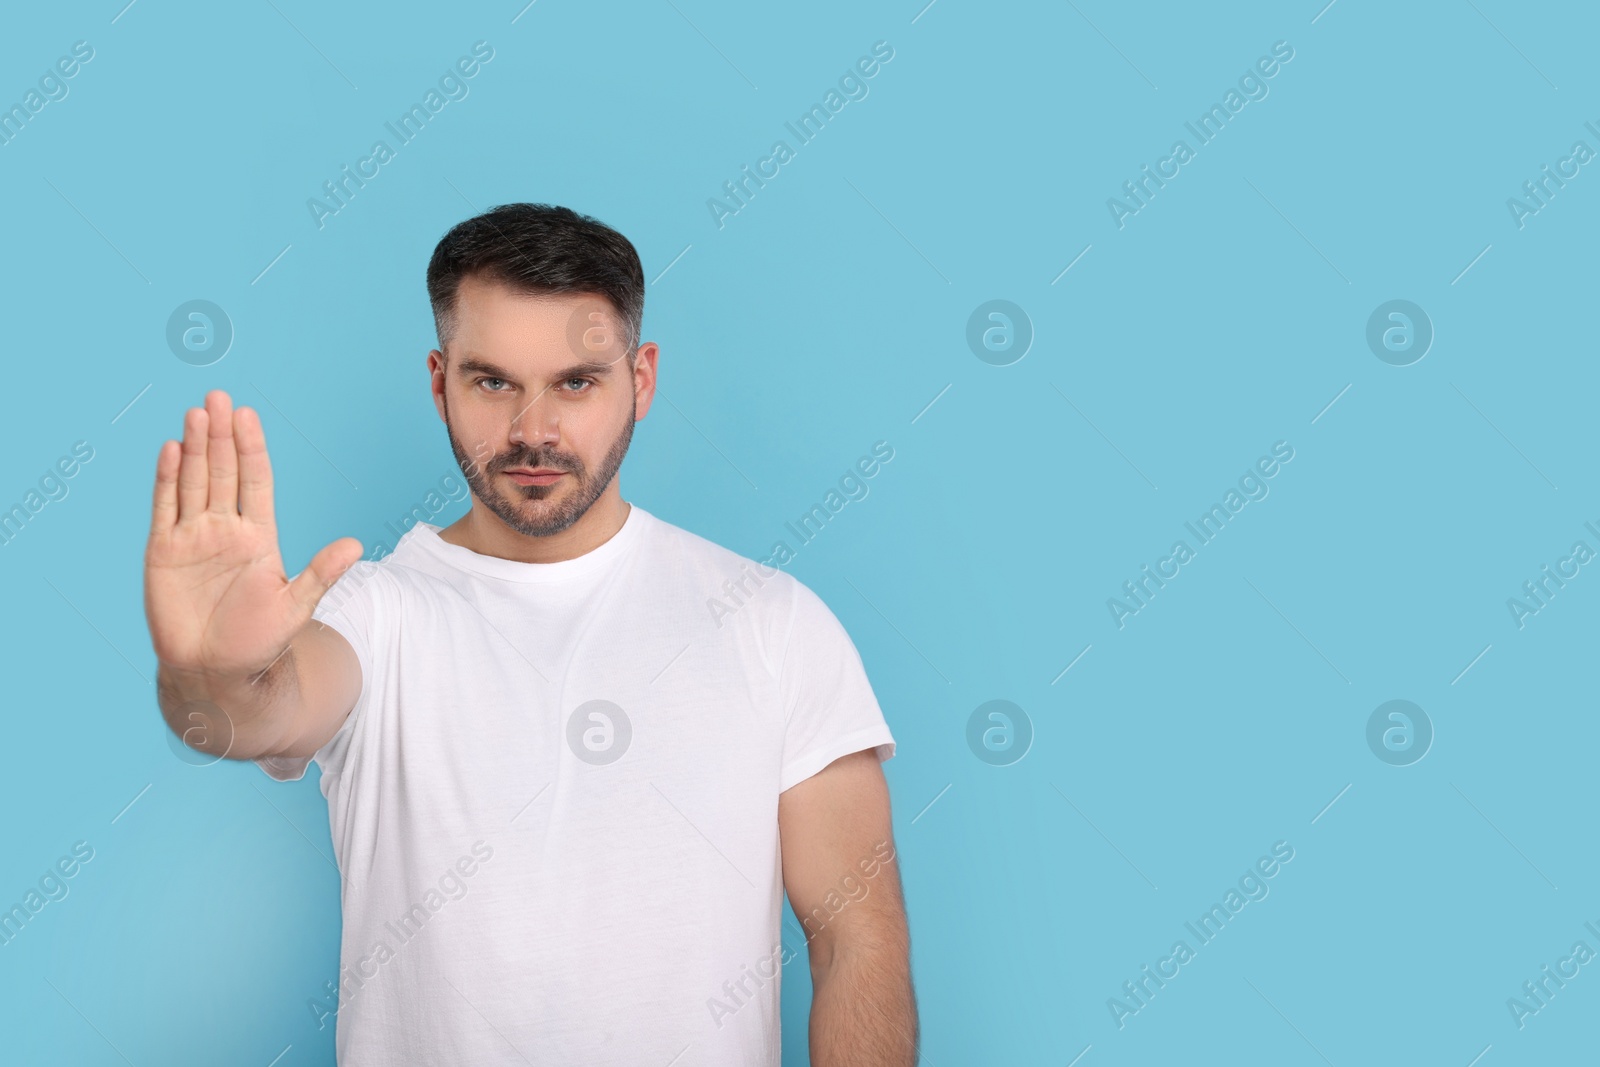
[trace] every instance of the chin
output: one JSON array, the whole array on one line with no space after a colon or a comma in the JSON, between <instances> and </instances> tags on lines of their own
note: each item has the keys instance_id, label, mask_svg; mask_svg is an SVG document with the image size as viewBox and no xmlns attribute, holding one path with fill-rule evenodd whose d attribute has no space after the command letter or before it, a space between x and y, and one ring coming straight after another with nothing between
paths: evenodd
<instances>
[{"instance_id":1,"label":"chin","mask_svg":"<svg viewBox=\"0 0 1600 1067\"><path fill-rule=\"evenodd\" d=\"M560 492L561 486L557 485L543 486L531 485L527 486L517 486L517 495L511 498L514 503L522 504L527 503L538 504L547 503L557 498Z\"/></svg>"}]
</instances>

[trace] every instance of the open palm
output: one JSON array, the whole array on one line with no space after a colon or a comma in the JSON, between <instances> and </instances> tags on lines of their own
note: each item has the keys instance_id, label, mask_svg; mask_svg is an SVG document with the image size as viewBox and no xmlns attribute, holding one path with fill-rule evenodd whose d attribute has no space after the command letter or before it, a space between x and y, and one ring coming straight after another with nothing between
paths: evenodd
<instances>
[{"instance_id":1,"label":"open palm","mask_svg":"<svg viewBox=\"0 0 1600 1067\"><path fill-rule=\"evenodd\" d=\"M187 411L182 442L164 441L158 457L150 533L145 559L145 608L157 659L173 670L234 678L261 672L283 653L335 579L361 556L362 546L355 538L343 537L323 547L295 579L288 579L281 558L274 515L272 473L258 414L248 407L233 411L230 397L219 389L206 395L205 406Z\"/></svg>"}]
</instances>

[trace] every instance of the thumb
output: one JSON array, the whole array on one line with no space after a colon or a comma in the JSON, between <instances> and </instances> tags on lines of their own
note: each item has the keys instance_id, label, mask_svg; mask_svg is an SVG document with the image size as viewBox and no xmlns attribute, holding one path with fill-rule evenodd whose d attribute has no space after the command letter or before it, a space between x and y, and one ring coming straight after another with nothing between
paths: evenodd
<instances>
[{"instance_id":1,"label":"thumb","mask_svg":"<svg viewBox=\"0 0 1600 1067\"><path fill-rule=\"evenodd\" d=\"M350 566L361 558L363 551L362 543L353 537L343 537L329 544L316 553L306 568L289 583L290 596L305 616L309 616L333 584Z\"/></svg>"}]
</instances>

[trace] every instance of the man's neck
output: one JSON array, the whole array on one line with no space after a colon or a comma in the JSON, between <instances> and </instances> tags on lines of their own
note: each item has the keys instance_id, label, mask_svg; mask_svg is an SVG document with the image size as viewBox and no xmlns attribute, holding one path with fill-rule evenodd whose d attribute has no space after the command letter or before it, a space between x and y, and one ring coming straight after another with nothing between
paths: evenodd
<instances>
[{"instance_id":1,"label":"man's neck","mask_svg":"<svg viewBox=\"0 0 1600 1067\"><path fill-rule=\"evenodd\" d=\"M562 532L544 537L524 535L511 528L474 498L471 509L460 519L438 532L441 539L481 554L519 562L544 564L566 561L586 554L608 541L621 529L631 510L631 505L621 499L620 490L613 484L577 522Z\"/></svg>"}]
</instances>

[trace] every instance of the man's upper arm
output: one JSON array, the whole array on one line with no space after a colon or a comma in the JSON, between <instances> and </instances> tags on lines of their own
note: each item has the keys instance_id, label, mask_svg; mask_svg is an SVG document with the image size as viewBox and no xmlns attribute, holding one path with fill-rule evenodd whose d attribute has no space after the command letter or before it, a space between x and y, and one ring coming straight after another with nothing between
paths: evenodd
<instances>
[{"instance_id":1,"label":"man's upper arm","mask_svg":"<svg viewBox=\"0 0 1600 1067\"><path fill-rule=\"evenodd\" d=\"M778 789L780 794L830 765L842 756L875 746L880 761L893 757L895 742L876 699L859 654L839 620L810 588L790 579L790 610L778 675L778 687L784 711L784 742Z\"/></svg>"},{"instance_id":2,"label":"man's upper arm","mask_svg":"<svg viewBox=\"0 0 1600 1067\"><path fill-rule=\"evenodd\" d=\"M295 780L304 775L306 763L331 741L356 711L371 675L375 631L387 624L395 594L389 577L379 562L360 560L347 569L323 596L306 625L297 633L285 658L292 658L291 669L284 672L283 684L296 688L289 696L290 713L271 751L255 759L270 776L281 781Z\"/></svg>"},{"instance_id":3,"label":"man's upper arm","mask_svg":"<svg viewBox=\"0 0 1600 1067\"><path fill-rule=\"evenodd\" d=\"M856 948L890 949L899 953L908 952L908 935L891 822L889 793L877 753L869 749L848 754L780 794L778 812L784 886L806 937L813 971L827 968L836 953L847 953Z\"/></svg>"}]
</instances>

